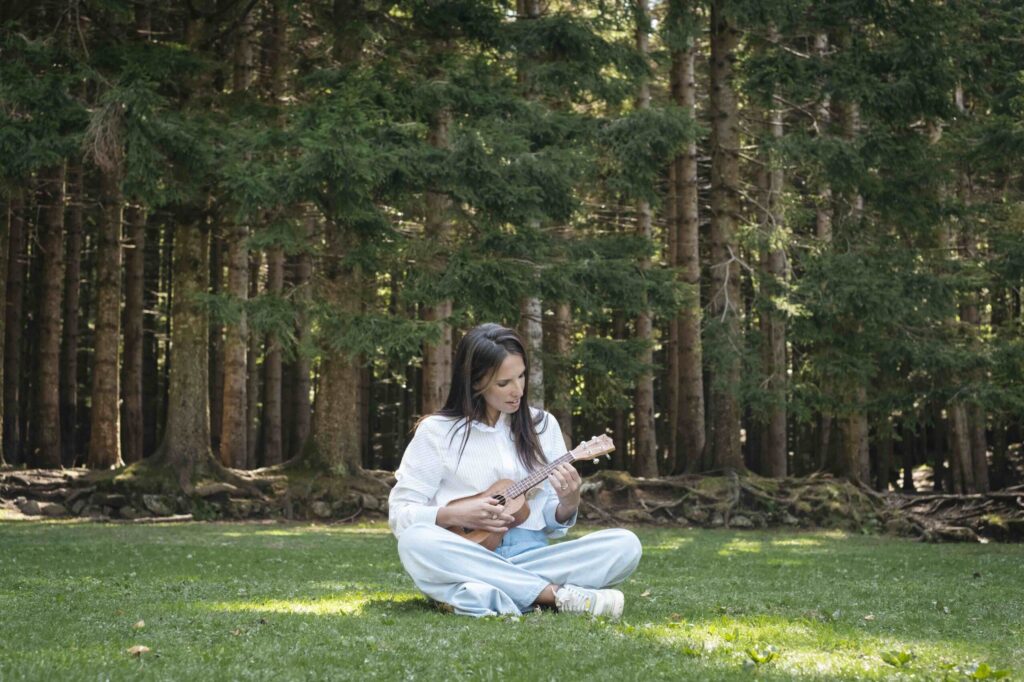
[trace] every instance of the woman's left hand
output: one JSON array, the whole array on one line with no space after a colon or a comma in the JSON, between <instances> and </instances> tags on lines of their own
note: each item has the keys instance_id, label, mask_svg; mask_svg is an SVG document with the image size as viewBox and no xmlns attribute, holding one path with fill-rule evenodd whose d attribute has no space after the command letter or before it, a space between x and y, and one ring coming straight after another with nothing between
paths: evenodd
<instances>
[{"instance_id":1,"label":"woman's left hand","mask_svg":"<svg viewBox=\"0 0 1024 682\"><path fill-rule=\"evenodd\" d=\"M549 474L548 479L558 498L561 506L567 510L574 512L580 503L580 489L582 482L580 475L570 463L562 463Z\"/></svg>"}]
</instances>

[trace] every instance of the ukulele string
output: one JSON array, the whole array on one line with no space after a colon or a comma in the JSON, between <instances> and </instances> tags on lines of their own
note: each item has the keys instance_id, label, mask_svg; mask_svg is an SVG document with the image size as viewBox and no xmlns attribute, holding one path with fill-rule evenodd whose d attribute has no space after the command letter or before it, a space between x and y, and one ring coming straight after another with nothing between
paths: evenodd
<instances>
[{"instance_id":1,"label":"ukulele string","mask_svg":"<svg viewBox=\"0 0 1024 682\"><path fill-rule=\"evenodd\" d=\"M535 472L526 478L507 489L504 494L507 499L513 499L520 496L545 479L550 471L563 463L574 461L571 451L542 469Z\"/></svg>"}]
</instances>

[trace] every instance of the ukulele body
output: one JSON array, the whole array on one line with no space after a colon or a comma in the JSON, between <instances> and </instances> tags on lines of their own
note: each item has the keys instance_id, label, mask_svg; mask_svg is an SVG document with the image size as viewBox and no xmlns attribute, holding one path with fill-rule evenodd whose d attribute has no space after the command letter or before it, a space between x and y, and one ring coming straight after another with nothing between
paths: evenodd
<instances>
[{"instance_id":1,"label":"ukulele body","mask_svg":"<svg viewBox=\"0 0 1024 682\"><path fill-rule=\"evenodd\" d=\"M515 484L513 480L503 479L496 482L481 493L452 500L446 507L463 500L497 498L504 508L504 512L514 516L514 521L510 524L509 529L519 526L529 517L530 511L525 494L507 500L503 493ZM471 541L481 545L492 551L500 545L506 531L495 532L479 529L474 529L457 526L448 526L446 529Z\"/></svg>"}]
</instances>

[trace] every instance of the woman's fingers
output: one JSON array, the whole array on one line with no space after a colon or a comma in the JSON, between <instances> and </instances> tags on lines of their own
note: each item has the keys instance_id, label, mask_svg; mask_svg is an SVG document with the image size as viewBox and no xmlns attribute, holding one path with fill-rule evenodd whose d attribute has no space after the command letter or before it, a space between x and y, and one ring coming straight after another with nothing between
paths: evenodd
<instances>
[{"instance_id":1,"label":"woman's fingers","mask_svg":"<svg viewBox=\"0 0 1024 682\"><path fill-rule=\"evenodd\" d=\"M479 512L480 516L479 524L483 527L490 530L502 530L507 528L509 524L513 522L514 518L511 514L505 513L503 505L498 504L497 499L491 498L484 500Z\"/></svg>"},{"instance_id":2,"label":"woman's fingers","mask_svg":"<svg viewBox=\"0 0 1024 682\"><path fill-rule=\"evenodd\" d=\"M549 479L556 493L561 497L574 493L579 487L582 481L577 471L567 462L552 470Z\"/></svg>"}]
</instances>

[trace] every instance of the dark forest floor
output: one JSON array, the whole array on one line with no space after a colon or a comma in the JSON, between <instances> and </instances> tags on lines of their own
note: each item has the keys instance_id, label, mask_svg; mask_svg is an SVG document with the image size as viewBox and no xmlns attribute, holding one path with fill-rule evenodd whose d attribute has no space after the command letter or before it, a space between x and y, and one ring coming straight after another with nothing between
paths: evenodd
<instances>
[{"instance_id":1,"label":"dark forest floor","mask_svg":"<svg viewBox=\"0 0 1024 682\"><path fill-rule=\"evenodd\" d=\"M884 533L933 541L1024 541L1024 485L982 495L952 495L929 492L910 494L895 492L882 493L824 474L776 480L749 474L712 476L688 475L653 479L635 478L624 472L604 470L585 479L581 515L590 522L738 529L788 528L833 529L869 534ZM131 469L120 472L96 472L83 469L31 470L0 468L0 518L53 518L64 517L144 523L162 520L268 519L349 521L386 518L388 492L394 480L391 471L367 471L358 477L341 478L301 469L241 472L253 485L255 493L215 480L199 485L191 496L177 492L166 480L134 476Z\"/></svg>"}]
</instances>

